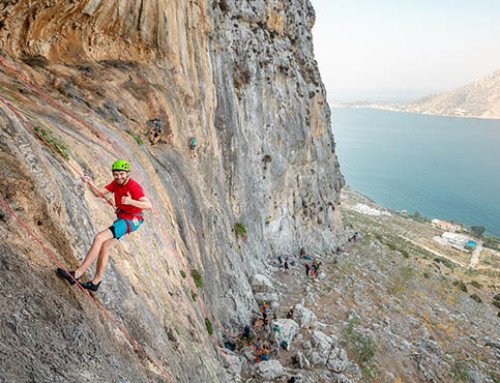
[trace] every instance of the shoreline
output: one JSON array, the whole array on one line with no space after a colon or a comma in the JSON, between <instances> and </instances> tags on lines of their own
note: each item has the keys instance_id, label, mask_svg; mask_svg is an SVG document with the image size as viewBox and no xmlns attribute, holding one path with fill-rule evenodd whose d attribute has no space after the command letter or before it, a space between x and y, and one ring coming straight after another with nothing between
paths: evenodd
<instances>
[{"instance_id":1,"label":"shoreline","mask_svg":"<svg viewBox=\"0 0 500 383\"><path fill-rule=\"evenodd\" d=\"M355 104L351 105L347 104L338 104L333 103L329 104L331 109L365 109L382 110L391 112L402 113L406 113L420 115L439 117L447 117L460 118L471 119L488 120L492 120L496 121L500 120L500 116L498 117L469 116L465 116L448 114L439 114L427 112L419 112L412 110L400 109L396 107L392 107L388 105L370 104L365 105L359 104Z\"/></svg>"},{"instance_id":2,"label":"shoreline","mask_svg":"<svg viewBox=\"0 0 500 383\"><path fill-rule=\"evenodd\" d=\"M345 200L342 195L348 193L350 197L354 196L361 201L365 201L364 204L369 206L380 211L387 211L393 214L412 219L413 215L409 210L405 209L399 210L384 206L378 203L372 199L361 192L352 188L351 186L346 185L342 188L341 195L341 201ZM438 217L433 217L419 216L420 219L426 222L435 219L447 221ZM470 232L470 228L466 223L453 221L458 225L464 228L465 231ZM484 234L484 237L500 238L499 236L486 230ZM427 223L431 226L430 222Z\"/></svg>"}]
</instances>

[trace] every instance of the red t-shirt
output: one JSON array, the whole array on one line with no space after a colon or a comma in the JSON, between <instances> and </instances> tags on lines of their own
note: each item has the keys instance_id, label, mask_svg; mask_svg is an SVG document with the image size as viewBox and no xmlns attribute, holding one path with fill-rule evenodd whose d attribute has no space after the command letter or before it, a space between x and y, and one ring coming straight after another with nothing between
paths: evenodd
<instances>
[{"instance_id":1,"label":"red t-shirt","mask_svg":"<svg viewBox=\"0 0 500 383\"><path fill-rule=\"evenodd\" d=\"M131 220L135 217L142 212L142 209L131 205L126 205L122 204L122 197L128 193L132 199L137 200L145 196L145 195L140 184L133 180L134 179L129 178L128 182L124 186L119 186L115 180L114 180L104 188L114 193L115 203L117 210L119 218L122 218Z\"/></svg>"}]
</instances>

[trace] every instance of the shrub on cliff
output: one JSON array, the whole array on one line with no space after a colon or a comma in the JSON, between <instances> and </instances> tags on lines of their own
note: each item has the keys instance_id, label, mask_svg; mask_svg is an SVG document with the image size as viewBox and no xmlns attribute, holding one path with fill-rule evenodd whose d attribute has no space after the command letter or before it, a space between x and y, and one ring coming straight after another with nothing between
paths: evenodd
<instances>
[{"instance_id":1,"label":"shrub on cliff","mask_svg":"<svg viewBox=\"0 0 500 383\"><path fill-rule=\"evenodd\" d=\"M472 299L478 303L482 303L482 299L476 294L475 293L470 296L471 298Z\"/></svg>"},{"instance_id":2,"label":"shrub on cliff","mask_svg":"<svg viewBox=\"0 0 500 383\"><path fill-rule=\"evenodd\" d=\"M234 228L236 235L237 238L242 237L243 240L247 239L246 238L246 229L244 225L240 222L236 222Z\"/></svg>"},{"instance_id":3,"label":"shrub on cliff","mask_svg":"<svg viewBox=\"0 0 500 383\"><path fill-rule=\"evenodd\" d=\"M204 285L202 278L202 277L198 271L199 270L193 269L191 271L191 275L197 288L202 288Z\"/></svg>"},{"instance_id":4,"label":"shrub on cliff","mask_svg":"<svg viewBox=\"0 0 500 383\"><path fill-rule=\"evenodd\" d=\"M34 130L38 133L40 139L51 146L51 153L53 153L54 148L64 159L69 160L68 150L65 143L62 139L58 137L50 130L46 130L38 126L33 126Z\"/></svg>"},{"instance_id":5,"label":"shrub on cliff","mask_svg":"<svg viewBox=\"0 0 500 383\"><path fill-rule=\"evenodd\" d=\"M208 317L205 318L205 322L207 330L207 331L209 335L213 335L213 327L212 323Z\"/></svg>"}]
</instances>

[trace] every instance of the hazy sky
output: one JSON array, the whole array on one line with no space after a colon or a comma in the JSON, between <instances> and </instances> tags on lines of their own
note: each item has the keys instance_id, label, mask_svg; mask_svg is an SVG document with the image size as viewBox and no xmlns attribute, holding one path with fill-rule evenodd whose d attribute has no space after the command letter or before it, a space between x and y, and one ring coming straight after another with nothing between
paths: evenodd
<instances>
[{"instance_id":1,"label":"hazy sky","mask_svg":"<svg viewBox=\"0 0 500 383\"><path fill-rule=\"evenodd\" d=\"M316 23L313 29L315 54L331 102L380 99L386 101L393 101L398 98L410 99L459 87L490 73L500 67L500 0L310 0L316 11Z\"/></svg>"}]
</instances>

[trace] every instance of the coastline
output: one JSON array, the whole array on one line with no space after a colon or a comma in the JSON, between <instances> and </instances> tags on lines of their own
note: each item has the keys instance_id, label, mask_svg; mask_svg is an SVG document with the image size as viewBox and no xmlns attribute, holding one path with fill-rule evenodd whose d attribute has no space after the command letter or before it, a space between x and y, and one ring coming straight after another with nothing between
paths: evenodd
<instances>
[{"instance_id":1,"label":"coastline","mask_svg":"<svg viewBox=\"0 0 500 383\"><path fill-rule=\"evenodd\" d=\"M500 120L500 116L498 117L470 116L454 114L437 113L427 112L426 111L420 112L409 108L401 107L404 105L393 104L373 103L369 103L365 104L361 103L346 104L330 103L330 109L343 109L347 108L354 109L367 109L382 110L391 112L404 113L442 117L466 118L469 119L492 120Z\"/></svg>"},{"instance_id":2,"label":"coastline","mask_svg":"<svg viewBox=\"0 0 500 383\"><path fill-rule=\"evenodd\" d=\"M346 185L341 192L341 210L345 220L344 224L350 231L359 232L363 235L371 235L388 243L393 243L394 248L410 251L410 247L417 247L428 254L430 258L438 257L444 262L449 262L463 269L474 269L479 272L488 273L500 273L500 249L483 248L483 238L477 238L464 226L456 234L466 236L477 244L479 252L475 251L471 248L456 246L441 239L442 235L448 231L433 225L431 219L410 214L404 210L400 211L388 208L378 204L368 197Z\"/></svg>"}]
</instances>

